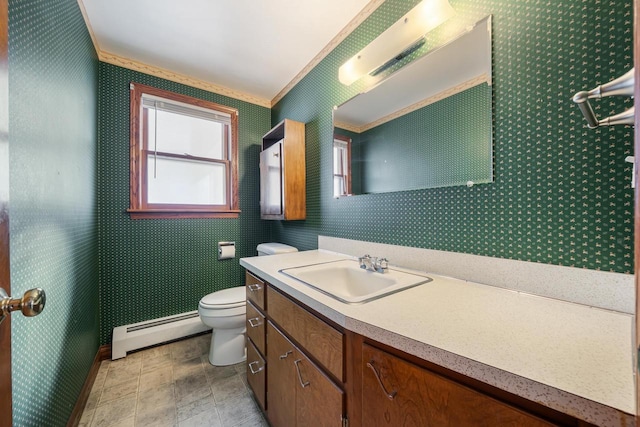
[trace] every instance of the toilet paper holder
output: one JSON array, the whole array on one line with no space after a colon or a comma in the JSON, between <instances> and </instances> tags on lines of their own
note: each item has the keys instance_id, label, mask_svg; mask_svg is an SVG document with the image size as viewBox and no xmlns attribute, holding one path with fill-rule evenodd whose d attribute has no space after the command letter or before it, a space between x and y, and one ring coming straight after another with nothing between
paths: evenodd
<instances>
[{"instance_id":1,"label":"toilet paper holder","mask_svg":"<svg viewBox=\"0 0 640 427\"><path fill-rule=\"evenodd\" d=\"M218 260L232 259L235 258L235 242L218 242Z\"/></svg>"}]
</instances>

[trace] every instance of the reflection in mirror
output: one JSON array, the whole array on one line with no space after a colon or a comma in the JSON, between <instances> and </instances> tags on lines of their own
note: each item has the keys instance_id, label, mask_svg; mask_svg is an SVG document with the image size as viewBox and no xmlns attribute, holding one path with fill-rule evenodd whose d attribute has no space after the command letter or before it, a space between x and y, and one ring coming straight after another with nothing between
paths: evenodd
<instances>
[{"instance_id":1,"label":"reflection in mirror","mask_svg":"<svg viewBox=\"0 0 640 427\"><path fill-rule=\"evenodd\" d=\"M334 196L376 193L492 182L493 178L492 137L491 36L491 17L489 16L441 47L430 51L392 74L367 92L358 95L334 110L334 133L333 154Z\"/></svg>"}]
</instances>

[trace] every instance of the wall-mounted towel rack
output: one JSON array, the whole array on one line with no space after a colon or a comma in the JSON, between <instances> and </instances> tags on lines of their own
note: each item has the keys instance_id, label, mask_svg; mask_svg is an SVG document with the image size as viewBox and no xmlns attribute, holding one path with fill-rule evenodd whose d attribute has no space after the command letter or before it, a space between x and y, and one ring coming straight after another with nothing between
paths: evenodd
<instances>
[{"instance_id":1,"label":"wall-mounted towel rack","mask_svg":"<svg viewBox=\"0 0 640 427\"><path fill-rule=\"evenodd\" d=\"M606 84L600 85L589 91L582 91L575 94L573 100L579 107L588 123L589 128L594 129L600 126L625 125L633 125L635 118L634 106L620 113L601 120L598 120L589 102L589 99L598 99L610 96L621 96L632 97L634 93L634 71L633 67L630 71Z\"/></svg>"}]
</instances>

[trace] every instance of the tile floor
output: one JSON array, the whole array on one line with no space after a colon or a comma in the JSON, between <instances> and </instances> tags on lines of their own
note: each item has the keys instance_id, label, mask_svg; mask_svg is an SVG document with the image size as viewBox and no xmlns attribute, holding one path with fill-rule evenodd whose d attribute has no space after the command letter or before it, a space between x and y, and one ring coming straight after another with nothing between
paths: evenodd
<instances>
[{"instance_id":1,"label":"tile floor","mask_svg":"<svg viewBox=\"0 0 640 427\"><path fill-rule=\"evenodd\" d=\"M80 427L149 427L153 426L198 427L264 427L268 426L251 395L246 382L245 363L224 367L214 367L208 363L208 351L211 335L207 334L129 354L126 358L113 361L107 360L102 362L80 422Z\"/></svg>"}]
</instances>

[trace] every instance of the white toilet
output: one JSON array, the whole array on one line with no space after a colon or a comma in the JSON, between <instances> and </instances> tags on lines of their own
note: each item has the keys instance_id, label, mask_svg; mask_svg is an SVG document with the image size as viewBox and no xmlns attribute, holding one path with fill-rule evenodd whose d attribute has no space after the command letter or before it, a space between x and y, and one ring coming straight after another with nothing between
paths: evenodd
<instances>
[{"instance_id":1,"label":"white toilet","mask_svg":"<svg viewBox=\"0 0 640 427\"><path fill-rule=\"evenodd\" d=\"M198 310L201 321L206 325L212 328L212 337L209 354L209 360L212 365L222 366L240 363L246 359L245 337L246 327L246 293L245 286L237 286L208 294L200 300ZM278 243L264 243L257 246L258 256L297 252L296 248Z\"/></svg>"}]
</instances>

